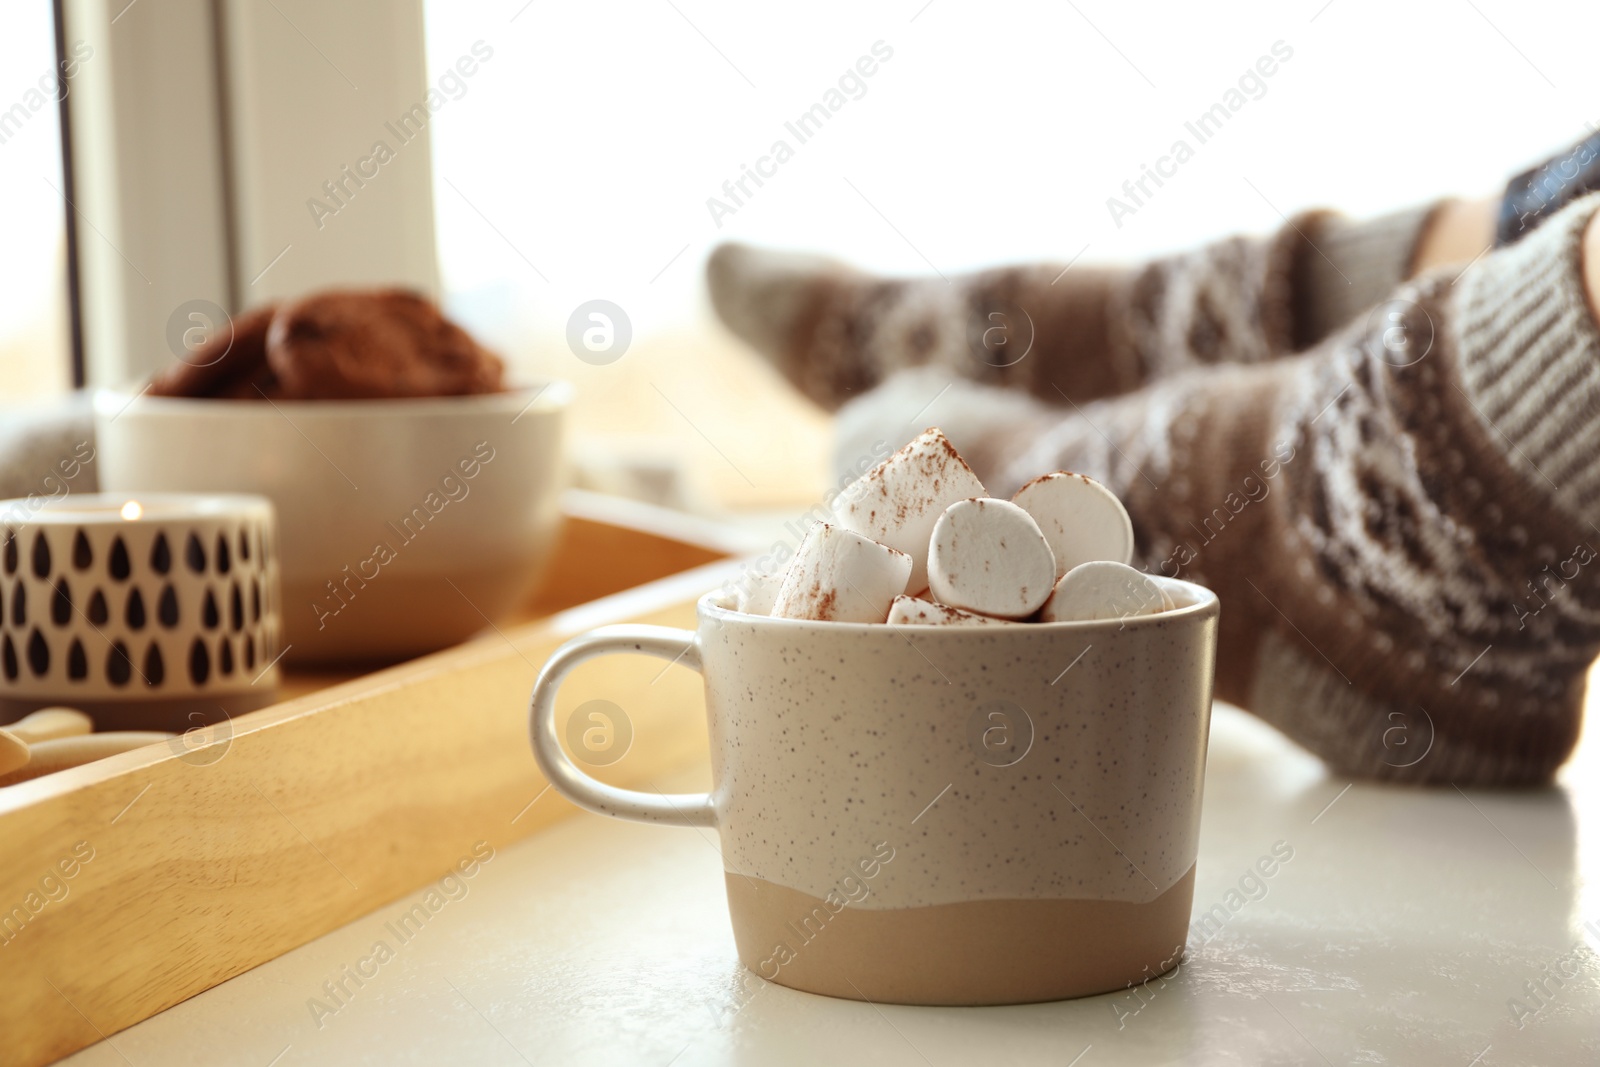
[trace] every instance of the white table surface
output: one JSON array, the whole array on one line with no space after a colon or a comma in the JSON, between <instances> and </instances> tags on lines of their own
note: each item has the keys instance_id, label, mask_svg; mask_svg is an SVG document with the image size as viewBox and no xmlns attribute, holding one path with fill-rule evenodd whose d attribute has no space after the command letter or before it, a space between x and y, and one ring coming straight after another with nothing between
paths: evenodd
<instances>
[{"instance_id":1,"label":"white table surface","mask_svg":"<svg viewBox=\"0 0 1600 1067\"><path fill-rule=\"evenodd\" d=\"M332 1015L316 1019L311 1002L325 983L370 954L378 939L399 945L387 925L423 898L416 893L62 1061L75 1065L237 1064L258 1067L318 1064L917 1065L1310 1064L1537 1065L1600 1064L1600 747L1593 730L1557 789L1536 793L1480 793L1346 784L1264 726L1222 705L1214 716L1194 914L1209 910L1277 840L1290 843L1295 856L1208 941L1191 932L1190 955L1177 977L1145 992L1043 1005L972 1009L908 1008L832 1000L742 978L728 923L715 838L708 832L622 823L582 812L531 839L504 848L407 942ZM1535 1001L1524 990L1551 967L1577 974ZM691 769L662 788L703 788L704 769ZM1531 1009L1516 1025L1513 997Z\"/></svg>"}]
</instances>

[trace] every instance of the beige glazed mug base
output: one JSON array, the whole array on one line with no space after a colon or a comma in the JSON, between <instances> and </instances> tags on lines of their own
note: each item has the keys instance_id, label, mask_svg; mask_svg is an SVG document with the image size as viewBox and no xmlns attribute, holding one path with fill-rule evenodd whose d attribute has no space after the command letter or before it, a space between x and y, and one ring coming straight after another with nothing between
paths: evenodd
<instances>
[{"instance_id":1,"label":"beige glazed mug base","mask_svg":"<svg viewBox=\"0 0 1600 1067\"><path fill-rule=\"evenodd\" d=\"M845 908L833 914L822 899L766 881L726 873L727 894L740 959L746 968L773 982L807 992L848 999L923 1006L983 1006L1060 1000L1122 990L1160 975L1180 963L1192 905L1195 872L1192 867L1182 879L1149 903L1084 899L968 901L927 907L880 909Z\"/></svg>"}]
</instances>

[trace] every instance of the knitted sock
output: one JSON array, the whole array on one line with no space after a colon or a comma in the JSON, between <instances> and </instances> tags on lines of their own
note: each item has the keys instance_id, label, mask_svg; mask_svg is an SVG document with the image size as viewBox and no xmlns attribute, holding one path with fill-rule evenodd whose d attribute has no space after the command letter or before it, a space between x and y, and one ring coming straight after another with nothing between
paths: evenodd
<instances>
[{"instance_id":1,"label":"knitted sock","mask_svg":"<svg viewBox=\"0 0 1600 1067\"><path fill-rule=\"evenodd\" d=\"M1011 421L979 453L1004 458L979 475L998 494L1043 471L1068 468L1101 478L1121 496L1133 517L1141 566L1207 584L1223 599L1216 695L1253 711L1347 775L1408 781L1520 786L1548 781L1578 737L1587 670L1600 650L1600 341L1583 284L1582 237L1599 195L1576 202L1518 244L1487 256L1453 283L1455 271L1441 271L1400 287L1375 315L1362 316L1306 354L1264 363L1207 368L1168 378L1126 397Z\"/></svg>"},{"instance_id":2,"label":"knitted sock","mask_svg":"<svg viewBox=\"0 0 1600 1067\"><path fill-rule=\"evenodd\" d=\"M712 304L731 329L766 356L809 397L830 410L899 370L929 366L954 377L1024 388L1053 403L1085 401L1126 392L1183 370L1219 363L1258 363L1305 348L1374 303L1407 275L1413 250L1431 209L1425 207L1358 224L1324 211L1303 214L1266 238L1232 238L1133 269L1040 265L993 270L951 279L879 279L824 259L724 244L707 264Z\"/></svg>"}]
</instances>

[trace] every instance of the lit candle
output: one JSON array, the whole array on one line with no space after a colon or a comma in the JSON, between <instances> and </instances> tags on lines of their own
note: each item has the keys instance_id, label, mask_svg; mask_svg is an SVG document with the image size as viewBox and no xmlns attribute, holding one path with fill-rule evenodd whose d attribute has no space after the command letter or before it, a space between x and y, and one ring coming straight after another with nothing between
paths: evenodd
<instances>
[{"instance_id":1,"label":"lit candle","mask_svg":"<svg viewBox=\"0 0 1600 1067\"><path fill-rule=\"evenodd\" d=\"M0 501L0 722L12 721L41 706L64 705L88 711L99 729L160 729L182 731L272 703L276 698L281 629L274 511L268 499L248 494L82 494Z\"/></svg>"}]
</instances>

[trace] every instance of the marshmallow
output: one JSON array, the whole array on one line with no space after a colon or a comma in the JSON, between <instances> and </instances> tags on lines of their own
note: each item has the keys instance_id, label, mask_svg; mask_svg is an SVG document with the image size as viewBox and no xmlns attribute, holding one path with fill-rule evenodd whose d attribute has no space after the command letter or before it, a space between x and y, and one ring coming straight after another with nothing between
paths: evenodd
<instances>
[{"instance_id":1,"label":"marshmallow","mask_svg":"<svg viewBox=\"0 0 1600 1067\"><path fill-rule=\"evenodd\" d=\"M1040 622L1103 620L1153 614L1174 608L1174 601L1151 576L1127 565L1109 561L1091 561L1077 565L1058 581L1053 592L1040 613Z\"/></svg>"},{"instance_id":2,"label":"marshmallow","mask_svg":"<svg viewBox=\"0 0 1600 1067\"><path fill-rule=\"evenodd\" d=\"M969 626L1008 625L1005 621L910 596L900 596L895 598L888 614L887 623L892 626Z\"/></svg>"},{"instance_id":3,"label":"marshmallow","mask_svg":"<svg viewBox=\"0 0 1600 1067\"><path fill-rule=\"evenodd\" d=\"M734 597L734 605L737 611L748 614L761 615L770 615L784 579L784 573L768 574L747 572L737 584Z\"/></svg>"},{"instance_id":4,"label":"marshmallow","mask_svg":"<svg viewBox=\"0 0 1600 1067\"><path fill-rule=\"evenodd\" d=\"M839 526L819 522L811 527L787 569L770 614L775 617L826 621L883 623L894 598L904 592L913 564L908 555Z\"/></svg>"},{"instance_id":5,"label":"marshmallow","mask_svg":"<svg viewBox=\"0 0 1600 1067\"><path fill-rule=\"evenodd\" d=\"M930 543L928 569L931 590L941 603L977 613L1007 619L1021 619L1034 613L1050 596L1055 579L1055 563L1050 547L1036 522L1020 506L1004 500L981 498L959 501L949 506L937 520Z\"/></svg>"},{"instance_id":6,"label":"marshmallow","mask_svg":"<svg viewBox=\"0 0 1600 1067\"><path fill-rule=\"evenodd\" d=\"M833 506L839 525L911 555L913 566L909 587L916 590L929 586L928 565L929 542L936 522L950 504L966 498L987 496L981 483L939 428L930 428L843 490Z\"/></svg>"},{"instance_id":7,"label":"marshmallow","mask_svg":"<svg viewBox=\"0 0 1600 1067\"><path fill-rule=\"evenodd\" d=\"M1025 485L1015 494L1012 501L1029 513L1038 524L1054 554L1057 580L1078 565L1092 561L1111 561L1122 565L1130 562L1134 545L1133 531L1128 514L1116 496L1102 484L1086 476L1069 472L1057 472L1039 477Z\"/></svg>"}]
</instances>

